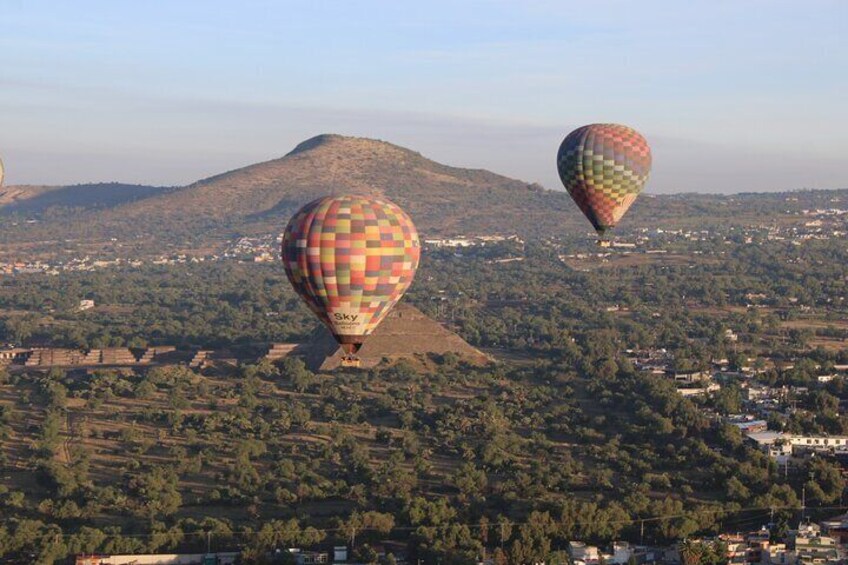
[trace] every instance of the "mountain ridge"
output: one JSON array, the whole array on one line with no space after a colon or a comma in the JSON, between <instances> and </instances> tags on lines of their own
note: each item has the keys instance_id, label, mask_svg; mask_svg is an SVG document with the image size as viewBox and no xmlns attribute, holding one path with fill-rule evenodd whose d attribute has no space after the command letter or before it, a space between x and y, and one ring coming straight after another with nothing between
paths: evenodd
<instances>
[{"instance_id":1,"label":"mountain ridge","mask_svg":"<svg viewBox=\"0 0 848 565\"><path fill-rule=\"evenodd\" d=\"M149 194L77 216L65 223L69 230L91 233L180 234L202 231L211 235L260 233L282 228L290 215L304 203L327 194L361 194L392 199L410 214L422 232L451 234L482 230L489 231L493 215L509 220L507 224L520 230L529 218L535 216L534 224L550 222L551 206L566 210L567 201L563 194L546 191L541 187L483 170L452 167L435 162L412 150L383 141L332 134L322 134L303 141L282 157L250 165L199 180L186 186ZM53 223L62 224L63 218L52 218ZM504 226L501 231L515 231L512 227Z\"/></svg>"}]
</instances>

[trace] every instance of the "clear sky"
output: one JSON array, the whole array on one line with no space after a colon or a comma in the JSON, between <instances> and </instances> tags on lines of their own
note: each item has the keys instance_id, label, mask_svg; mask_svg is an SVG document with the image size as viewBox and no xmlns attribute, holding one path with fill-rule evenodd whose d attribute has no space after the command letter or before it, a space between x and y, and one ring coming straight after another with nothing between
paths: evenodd
<instances>
[{"instance_id":1,"label":"clear sky","mask_svg":"<svg viewBox=\"0 0 848 565\"><path fill-rule=\"evenodd\" d=\"M554 159L559 142L573 127L602 120L629 124L647 136L655 153L649 192L713 191L728 192L805 188L848 188L848 0L651 0L361 1L76 0L72 1L0 0L0 154L6 163L8 184L59 184L112 180L150 184L176 185L284 154L300 141L322 132L383 138L452 165L482 168L558 188Z\"/></svg>"}]
</instances>

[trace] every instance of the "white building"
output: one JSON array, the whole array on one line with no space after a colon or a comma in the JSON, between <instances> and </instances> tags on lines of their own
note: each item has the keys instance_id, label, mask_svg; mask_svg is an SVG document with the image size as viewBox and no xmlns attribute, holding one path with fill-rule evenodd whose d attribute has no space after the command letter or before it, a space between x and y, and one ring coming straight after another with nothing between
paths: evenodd
<instances>
[{"instance_id":1,"label":"white building","mask_svg":"<svg viewBox=\"0 0 848 565\"><path fill-rule=\"evenodd\" d=\"M720 385L716 383L711 383L704 387L692 387L678 388L677 391L680 394L685 397L692 396L705 395L711 392L715 392L721 389Z\"/></svg>"},{"instance_id":2,"label":"white building","mask_svg":"<svg viewBox=\"0 0 848 565\"><path fill-rule=\"evenodd\" d=\"M75 557L75 565L200 565L206 563L214 563L218 565L230 565L236 563L239 553L235 552L227 552L225 553L197 554L139 554L117 555L80 555Z\"/></svg>"},{"instance_id":3,"label":"white building","mask_svg":"<svg viewBox=\"0 0 848 565\"><path fill-rule=\"evenodd\" d=\"M790 456L796 456L805 452L831 452L848 450L848 436L803 436L771 431L746 433L746 435L750 440L757 444L760 449L776 460L780 464L784 464Z\"/></svg>"},{"instance_id":4,"label":"white building","mask_svg":"<svg viewBox=\"0 0 848 565\"><path fill-rule=\"evenodd\" d=\"M576 541L569 541L568 553L573 563L595 564L599 562L600 554L598 547L586 545L584 542Z\"/></svg>"},{"instance_id":5,"label":"white building","mask_svg":"<svg viewBox=\"0 0 848 565\"><path fill-rule=\"evenodd\" d=\"M787 435L789 441L793 447L802 447L817 451L821 451L830 450L836 448L845 448L848 444L848 437L844 436L803 436Z\"/></svg>"}]
</instances>

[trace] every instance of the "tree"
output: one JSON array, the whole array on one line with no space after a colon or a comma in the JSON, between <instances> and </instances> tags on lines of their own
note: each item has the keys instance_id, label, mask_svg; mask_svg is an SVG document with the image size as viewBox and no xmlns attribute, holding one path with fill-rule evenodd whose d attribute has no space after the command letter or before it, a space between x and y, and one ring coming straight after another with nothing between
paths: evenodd
<instances>
[{"instance_id":1,"label":"tree","mask_svg":"<svg viewBox=\"0 0 848 565\"><path fill-rule=\"evenodd\" d=\"M806 484L808 497L813 500L817 500L822 504L830 504L840 500L845 486L840 466L821 458L816 458L810 461L809 470L811 474L811 478Z\"/></svg>"},{"instance_id":2,"label":"tree","mask_svg":"<svg viewBox=\"0 0 848 565\"><path fill-rule=\"evenodd\" d=\"M736 477L732 476L727 481L726 489L728 498L733 501L742 502L746 501L750 495L749 489Z\"/></svg>"},{"instance_id":3,"label":"tree","mask_svg":"<svg viewBox=\"0 0 848 565\"><path fill-rule=\"evenodd\" d=\"M464 497L476 497L481 496L488 483L485 472L477 468L470 462L463 465L454 476L453 482L456 487Z\"/></svg>"},{"instance_id":4,"label":"tree","mask_svg":"<svg viewBox=\"0 0 848 565\"><path fill-rule=\"evenodd\" d=\"M679 551L683 565L701 565L704 556L706 552L706 546L701 542L690 540L685 540L679 547Z\"/></svg>"},{"instance_id":5,"label":"tree","mask_svg":"<svg viewBox=\"0 0 848 565\"><path fill-rule=\"evenodd\" d=\"M182 504L182 498L178 489L178 477L173 470L160 467L153 467L148 473L132 478L129 485L131 491L135 493L140 503L139 510L142 515L151 517L165 516L175 513Z\"/></svg>"}]
</instances>

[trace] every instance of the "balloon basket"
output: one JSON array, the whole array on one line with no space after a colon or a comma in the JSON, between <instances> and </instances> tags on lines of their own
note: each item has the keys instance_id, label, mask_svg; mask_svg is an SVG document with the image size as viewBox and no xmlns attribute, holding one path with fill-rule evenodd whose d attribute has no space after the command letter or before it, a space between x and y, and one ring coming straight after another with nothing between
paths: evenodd
<instances>
[{"instance_id":1,"label":"balloon basket","mask_svg":"<svg viewBox=\"0 0 848 565\"><path fill-rule=\"evenodd\" d=\"M340 366L346 368L360 368L361 364L360 358L354 355L346 355L348 354L342 356Z\"/></svg>"},{"instance_id":2,"label":"balloon basket","mask_svg":"<svg viewBox=\"0 0 848 565\"><path fill-rule=\"evenodd\" d=\"M602 248L608 248L612 247L612 241L610 240L606 240L602 239L597 241L598 246Z\"/></svg>"}]
</instances>

